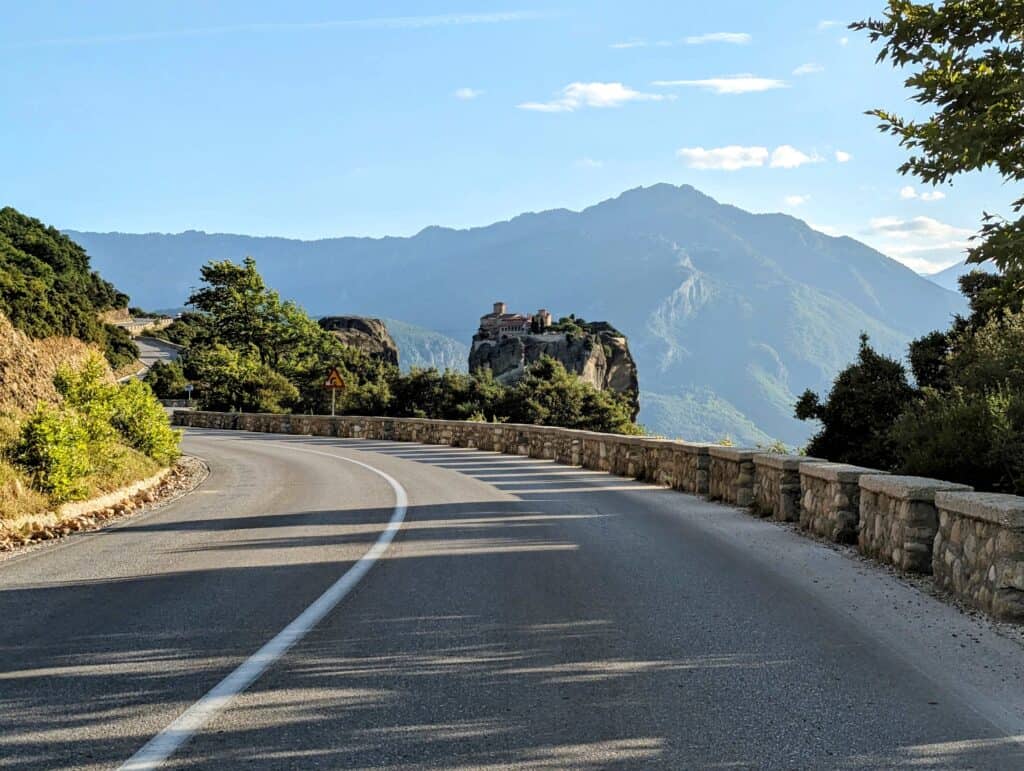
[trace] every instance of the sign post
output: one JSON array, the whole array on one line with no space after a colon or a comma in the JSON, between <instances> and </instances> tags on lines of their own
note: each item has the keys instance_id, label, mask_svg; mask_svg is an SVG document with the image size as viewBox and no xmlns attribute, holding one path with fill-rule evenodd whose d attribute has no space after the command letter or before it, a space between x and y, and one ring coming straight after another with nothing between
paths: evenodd
<instances>
[{"instance_id":1,"label":"sign post","mask_svg":"<svg viewBox=\"0 0 1024 771\"><path fill-rule=\"evenodd\" d=\"M332 367L323 386L331 391L331 417L335 416L336 396L337 391L345 388L345 383L336 367Z\"/></svg>"},{"instance_id":2,"label":"sign post","mask_svg":"<svg viewBox=\"0 0 1024 771\"><path fill-rule=\"evenodd\" d=\"M192 393L194 389L194 385L191 383L186 383L185 389L187 393L187 397L188 405L191 406L192 398Z\"/></svg>"}]
</instances>

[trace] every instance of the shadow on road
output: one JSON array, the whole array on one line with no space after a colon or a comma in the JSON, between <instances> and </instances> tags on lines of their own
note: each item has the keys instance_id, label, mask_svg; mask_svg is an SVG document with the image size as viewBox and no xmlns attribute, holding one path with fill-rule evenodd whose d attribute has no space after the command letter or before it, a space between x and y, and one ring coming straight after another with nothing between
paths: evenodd
<instances>
[{"instance_id":1,"label":"shadow on road","mask_svg":"<svg viewBox=\"0 0 1024 771\"><path fill-rule=\"evenodd\" d=\"M669 514L689 497L622 479L530 460L425 446L349 441L339 445L457 470L510 494L509 499L412 506L400 536L384 559L339 608L176 757L167 767L295 769L316 768L889 768L1012 767L1020 750L976 725L964 726L931 685L872 650L850 621L825 610L777 578ZM231 566L75 583L0 588L0 619L22 618L0 631L0 768L104 767L127 759L150 735L117 734L117 722L162 705L184 709L288 622L351 564L318 557L331 547L375 541L390 508L271 512L257 517L132 523L103 537L142 532L237 531L237 538L181 547L182 554L223 551ZM76 629L74 637L26 638L19 629ZM268 608L259 595L261 585L295 601ZM319 439L267 437L268 441L324 446ZM52 737L71 728L83 738L61 743Z\"/></svg>"}]
</instances>

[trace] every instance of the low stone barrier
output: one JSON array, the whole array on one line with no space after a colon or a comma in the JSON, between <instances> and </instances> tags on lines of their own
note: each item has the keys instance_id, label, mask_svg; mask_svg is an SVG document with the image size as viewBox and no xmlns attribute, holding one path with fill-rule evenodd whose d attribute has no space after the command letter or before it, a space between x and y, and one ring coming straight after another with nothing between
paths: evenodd
<instances>
[{"instance_id":1,"label":"low stone barrier","mask_svg":"<svg viewBox=\"0 0 1024 771\"><path fill-rule=\"evenodd\" d=\"M753 503L753 494L755 471L753 459L757 452L753 449L724 446L711 446L709 450L710 460L708 497L713 500L717 500L745 507Z\"/></svg>"},{"instance_id":2,"label":"low stone barrier","mask_svg":"<svg viewBox=\"0 0 1024 771\"><path fill-rule=\"evenodd\" d=\"M820 459L803 456L774 453L761 453L753 456L755 471L752 510L761 517L770 517L777 521L788 522L798 522L800 517L801 493L801 483L799 469L800 463L826 462Z\"/></svg>"},{"instance_id":3,"label":"low stone barrier","mask_svg":"<svg viewBox=\"0 0 1024 771\"><path fill-rule=\"evenodd\" d=\"M884 474L880 471L852 465L827 462L804 462L799 465L802 491L800 518L800 526L815 534L838 543L856 544L859 518L859 481L862 476Z\"/></svg>"},{"instance_id":4,"label":"low stone barrier","mask_svg":"<svg viewBox=\"0 0 1024 771\"><path fill-rule=\"evenodd\" d=\"M860 490L858 547L861 553L910 572L927 573L932 572L932 550L938 527L938 514L935 505L935 494L945 491L973 491L969 486L921 477L880 475L865 475L859 479Z\"/></svg>"},{"instance_id":5,"label":"low stone barrier","mask_svg":"<svg viewBox=\"0 0 1024 771\"><path fill-rule=\"evenodd\" d=\"M938 527L932 558L932 570L937 585L971 604L1003 619L1024 621L1024 498L1005 494L966 492L938 492L935 496L935 505L938 511Z\"/></svg>"},{"instance_id":6,"label":"low stone barrier","mask_svg":"<svg viewBox=\"0 0 1024 771\"><path fill-rule=\"evenodd\" d=\"M176 411L173 416L175 425L210 428L416 442L471 448L545 459L651 482L689 493L704 494L708 492L710 459L709 445L644 437L626 436L545 426L407 418L289 415L192 411Z\"/></svg>"},{"instance_id":7,"label":"low stone barrier","mask_svg":"<svg viewBox=\"0 0 1024 771\"><path fill-rule=\"evenodd\" d=\"M536 458L631 477L690 493L703 494L742 506L750 505L760 514L784 521L799 520L802 528L839 543L859 543L861 551L908 570L924 571L928 553L937 584L980 608L1002 618L1024 621L1024 497L969 492L969 488L936 480L892 476L876 470L810 458L756 452L747 449L529 425L379 417L282 415L176 411L173 416L175 425L275 433L414 442L470 448ZM930 534L934 534L932 550L928 552Z\"/></svg>"}]
</instances>

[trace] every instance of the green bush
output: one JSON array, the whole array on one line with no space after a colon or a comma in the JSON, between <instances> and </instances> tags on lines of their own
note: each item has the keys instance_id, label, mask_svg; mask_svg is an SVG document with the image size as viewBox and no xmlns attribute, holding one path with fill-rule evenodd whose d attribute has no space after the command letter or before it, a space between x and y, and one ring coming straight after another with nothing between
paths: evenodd
<instances>
[{"instance_id":1,"label":"green bush","mask_svg":"<svg viewBox=\"0 0 1024 771\"><path fill-rule=\"evenodd\" d=\"M907 381L905 368L899 362L878 353L870 346L867 335L862 335L857 362L849 366L838 375L824 404L814 392L806 391L796 404L795 416L802 420L817 419L823 426L806 447L808 454L839 462L856 464L885 470L893 468L897 460L891 432L894 422L913 400L915 392Z\"/></svg>"},{"instance_id":2,"label":"green bush","mask_svg":"<svg viewBox=\"0 0 1024 771\"><path fill-rule=\"evenodd\" d=\"M178 455L179 434L171 429L167 415L149 387L139 380L119 385L108 380L107 370L102 360L95 356L89 358L79 370L61 369L55 378L55 385L64 400L59 407L41 405L22 426L11 455L14 461L34 476L36 486L57 501L79 498L88 493L86 478L96 472L100 486L124 474L117 466L132 463L130 448L163 465L171 463Z\"/></svg>"},{"instance_id":3,"label":"green bush","mask_svg":"<svg viewBox=\"0 0 1024 771\"><path fill-rule=\"evenodd\" d=\"M111 425L116 429L127 445L137 450L162 465L169 465L179 456L180 434L170 427L168 415L149 387L141 381L133 380L117 388L113 396Z\"/></svg>"},{"instance_id":4,"label":"green bush","mask_svg":"<svg viewBox=\"0 0 1024 771\"><path fill-rule=\"evenodd\" d=\"M181 365L177 362L170 362L156 361L147 373L144 380L159 398L168 399L182 398L185 394L187 382Z\"/></svg>"},{"instance_id":5,"label":"green bush","mask_svg":"<svg viewBox=\"0 0 1024 771\"><path fill-rule=\"evenodd\" d=\"M972 485L980 489L1024 494L1024 391L1004 386L989 393L972 392L958 387L947 393L927 389L920 400L908 409L895 423L892 433L902 473L933 477Z\"/></svg>"},{"instance_id":6,"label":"green bush","mask_svg":"<svg viewBox=\"0 0 1024 771\"><path fill-rule=\"evenodd\" d=\"M25 469L33 476L34 484L40 490L49 494L57 502L82 498L86 492L84 481L93 468L90 434L81 415L73 410L40 405L22 426L12 454L14 461Z\"/></svg>"}]
</instances>

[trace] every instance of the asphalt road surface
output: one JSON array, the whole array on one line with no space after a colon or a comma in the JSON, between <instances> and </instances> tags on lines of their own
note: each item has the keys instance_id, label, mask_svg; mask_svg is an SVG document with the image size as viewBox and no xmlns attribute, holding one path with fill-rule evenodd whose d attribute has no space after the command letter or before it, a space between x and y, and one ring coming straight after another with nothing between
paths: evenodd
<instances>
[{"instance_id":1,"label":"asphalt road surface","mask_svg":"<svg viewBox=\"0 0 1024 771\"><path fill-rule=\"evenodd\" d=\"M140 352L139 359L148 370L158 361L166 363L177 360L181 349L177 346L157 338L147 337L139 337L134 340Z\"/></svg>"},{"instance_id":2,"label":"asphalt road surface","mask_svg":"<svg viewBox=\"0 0 1024 771\"><path fill-rule=\"evenodd\" d=\"M737 510L631 481L529 459L438 446L190 430L185 449L208 460L213 473L196 492L167 507L0 562L0 768L116 768L154 741L168 768L608 769L695 768L1024 768L1024 649L1016 642L859 559ZM409 502L397 535L394 526L404 491ZM184 713L189 717L178 733L164 730Z\"/></svg>"}]
</instances>

